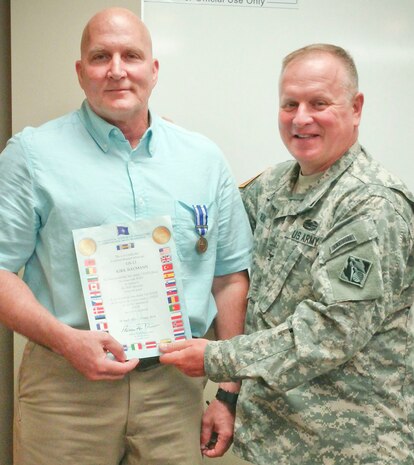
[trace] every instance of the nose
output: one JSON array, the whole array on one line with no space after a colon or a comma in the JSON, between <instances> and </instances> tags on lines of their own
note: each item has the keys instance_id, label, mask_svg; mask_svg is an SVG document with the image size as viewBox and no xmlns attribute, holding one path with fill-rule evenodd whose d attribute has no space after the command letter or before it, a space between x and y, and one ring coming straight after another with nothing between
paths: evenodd
<instances>
[{"instance_id":1,"label":"nose","mask_svg":"<svg viewBox=\"0 0 414 465\"><path fill-rule=\"evenodd\" d=\"M306 104L302 103L301 103L297 106L293 120L293 124L298 127L302 127L308 124L312 123L313 120L310 112L309 109Z\"/></svg>"},{"instance_id":2,"label":"nose","mask_svg":"<svg viewBox=\"0 0 414 465\"><path fill-rule=\"evenodd\" d=\"M108 71L108 78L112 79L117 80L121 79L126 76L126 72L123 66L123 62L120 56L113 56L111 61L109 70Z\"/></svg>"}]
</instances>

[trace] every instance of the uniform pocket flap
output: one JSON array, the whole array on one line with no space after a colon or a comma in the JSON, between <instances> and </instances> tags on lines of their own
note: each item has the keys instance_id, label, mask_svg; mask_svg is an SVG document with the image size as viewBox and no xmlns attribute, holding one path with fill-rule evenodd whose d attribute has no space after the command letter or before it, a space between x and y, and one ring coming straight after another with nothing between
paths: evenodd
<instances>
[{"instance_id":1,"label":"uniform pocket flap","mask_svg":"<svg viewBox=\"0 0 414 465\"><path fill-rule=\"evenodd\" d=\"M299 247L295 247L284 257L282 257L278 260L274 259L274 266L270 267L269 273L272 277L271 286L259 294L262 294L258 302L261 313L265 313L268 310L279 295L283 287L288 276L299 259L302 255Z\"/></svg>"}]
</instances>

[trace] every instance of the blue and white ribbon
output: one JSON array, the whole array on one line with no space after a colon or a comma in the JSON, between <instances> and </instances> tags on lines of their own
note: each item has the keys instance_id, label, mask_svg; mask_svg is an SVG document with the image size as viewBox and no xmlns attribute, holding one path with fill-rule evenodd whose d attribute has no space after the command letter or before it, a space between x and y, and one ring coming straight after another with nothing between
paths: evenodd
<instances>
[{"instance_id":1,"label":"blue and white ribbon","mask_svg":"<svg viewBox=\"0 0 414 465\"><path fill-rule=\"evenodd\" d=\"M195 226L197 233L201 236L205 236L207 232L208 228L208 213L207 206L205 205L192 205L193 208L195 213Z\"/></svg>"}]
</instances>

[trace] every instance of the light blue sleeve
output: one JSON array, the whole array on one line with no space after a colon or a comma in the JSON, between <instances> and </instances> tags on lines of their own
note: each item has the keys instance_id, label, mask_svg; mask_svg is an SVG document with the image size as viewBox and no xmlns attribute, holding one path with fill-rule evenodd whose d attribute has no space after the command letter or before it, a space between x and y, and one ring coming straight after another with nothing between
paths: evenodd
<instances>
[{"instance_id":1,"label":"light blue sleeve","mask_svg":"<svg viewBox=\"0 0 414 465\"><path fill-rule=\"evenodd\" d=\"M39 221L34 208L32 174L28 165L22 145L22 132L11 139L0 156L0 269L16 272L26 263L34 251Z\"/></svg>"},{"instance_id":2,"label":"light blue sleeve","mask_svg":"<svg viewBox=\"0 0 414 465\"><path fill-rule=\"evenodd\" d=\"M225 163L222 170L222 180L220 188L220 195L218 200L219 216L217 251L215 271L215 276L221 276L250 268L252 245L252 233L239 191Z\"/></svg>"}]
</instances>

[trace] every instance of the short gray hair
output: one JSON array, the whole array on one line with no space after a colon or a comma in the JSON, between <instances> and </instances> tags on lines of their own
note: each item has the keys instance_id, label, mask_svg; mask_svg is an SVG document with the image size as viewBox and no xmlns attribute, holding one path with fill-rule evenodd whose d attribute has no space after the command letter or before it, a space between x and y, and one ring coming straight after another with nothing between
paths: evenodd
<instances>
[{"instance_id":1,"label":"short gray hair","mask_svg":"<svg viewBox=\"0 0 414 465\"><path fill-rule=\"evenodd\" d=\"M331 44L320 43L318 44L312 44L298 49L290 53L283 59L282 64L281 76L282 76L287 66L296 59L299 58L314 54L321 54L326 53L332 55L340 60L343 64L347 73L349 81L347 85L352 95L358 92L358 74L354 60L350 54L346 50L341 47Z\"/></svg>"}]
</instances>

